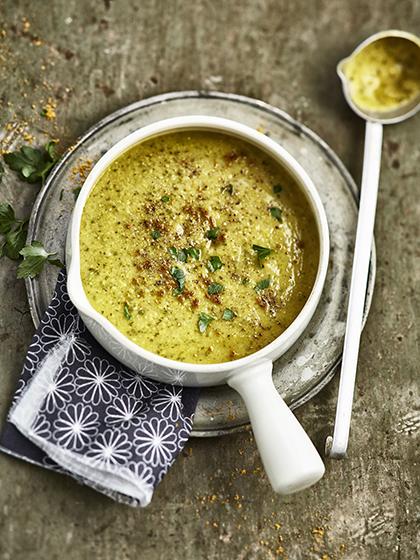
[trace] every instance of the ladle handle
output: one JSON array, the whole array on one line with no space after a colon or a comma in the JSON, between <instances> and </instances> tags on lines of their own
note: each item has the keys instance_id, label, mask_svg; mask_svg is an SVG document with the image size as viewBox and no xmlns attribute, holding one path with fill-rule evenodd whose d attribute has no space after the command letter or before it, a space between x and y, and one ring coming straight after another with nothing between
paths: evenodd
<instances>
[{"instance_id":1,"label":"ladle handle","mask_svg":"<svg viewBox=\"0 0 420 560\"><path fill-rule=\"evenodd\" d=\"M345 456L348 445L357 366L369 269L370 258L373 236L380 171L383 129L382 124L368 121L366 127L363 168L359 210L348 309L340 380L333 438L327 438L326 445L326 453L335 458L341 458Z\"/></svg>"},{"instance_id":2,"label":"ladle handle","mask_svg":"<svg viewBox=\"0 0 420 560\"><path fill-rule=\"evenodd\" d=\"M321 458L308 436L296 418L278 393L272 381L272 362L265 360L253 366L233 373L228 381L229 385L239 392L246 405L256 441L266 473L273 488L276 492L286 495L308 488L322 478L325 468Z\"/></svg>"}]
</instances>

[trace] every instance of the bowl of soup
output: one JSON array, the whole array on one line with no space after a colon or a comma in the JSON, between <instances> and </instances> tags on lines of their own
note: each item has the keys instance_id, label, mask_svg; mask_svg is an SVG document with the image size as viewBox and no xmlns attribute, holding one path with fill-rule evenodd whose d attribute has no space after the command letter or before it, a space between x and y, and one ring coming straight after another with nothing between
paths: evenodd
<instances>
[{"instance_id":1,"label":"bowl of soup","mask_svg":"<svg viewBox=\"0 0 420 560\"><path fill-rule=\"evenodd\" d=\"M278 397L271 380L272 363L296 341L310 321L320 298L328 266L329 242L326 216L315 186L307 173L287 151L267 136L240 123L207 115L170 118L141 128L119 142L102 157L90 173L77 199L68 234L66 255L69 295L89 330L107 351L131 369L155 380L195 386L215 385L227 382L237 389L245 399L254 429L270 400ZM274 487L278 469L267 466L271 461L278 466L278 459L263 459ZM295 418L286 407L295 431L291 445L298 449ZM322 468L316 459L307 461L319 478ZM286 482L288 488L303 487L304 475L298 484ZM252 384L254 396L245 394L249 378ZM293 467L296 477L299 470L297 461ZM281 420L284 428L288 421L284 416Z\"/></svg>"}]
</instances>

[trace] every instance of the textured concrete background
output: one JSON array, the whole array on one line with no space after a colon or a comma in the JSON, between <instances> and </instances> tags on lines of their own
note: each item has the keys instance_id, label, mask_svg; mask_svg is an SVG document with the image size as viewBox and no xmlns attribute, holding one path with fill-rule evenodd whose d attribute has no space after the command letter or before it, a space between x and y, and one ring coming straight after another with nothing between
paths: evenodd
<instances>
[{"instance_id":1,"label":"textured concrete background","mask_svg":"<svg viewBox=\"0 0 420 560\"><path fill-rule=\"evenodd\" d=\"M327 462L327 474L321 483L304 493L284 499L272 493L265 478L250 433L209 440L193 440L158 489L149 508L139 511L121 506L63 476L0 455L0 558L17 560L102 558L106 560L133 558L153 560L169 557L196 560L232 559L253 560L277 558L301 559L410 560L419 557L415 487L419 470L415 455L415 437L420 424L418 385L419 353L415 319L419 316L419 163L420 118L386 129L376 233L378 256L378 272L373 306L363 338L349 457L343 462ZM0 91L1 149L11 149L27 140L37 144L49 137L59 138L62 150L98 119L132 101L166 91L195 88L217 89L261 98L285 110L315 130L335 149L358 181L360 173L364 124L346 108L335 73L335 63L367 35L387 27L420 30L420 3L416 0L235 1L91 0L0 1ZM0 395L1 421L5 416L33 330L22 282L15 280L15 266L4 259L0 264ZM319 448L333 425L337 379L297 414ZM29 211L38 189L7 174L0 186L1 200L14 203L22 214ZM39 114L48 102L55 107L56 117L49 120Z\"/></svg>"}]
</instances>

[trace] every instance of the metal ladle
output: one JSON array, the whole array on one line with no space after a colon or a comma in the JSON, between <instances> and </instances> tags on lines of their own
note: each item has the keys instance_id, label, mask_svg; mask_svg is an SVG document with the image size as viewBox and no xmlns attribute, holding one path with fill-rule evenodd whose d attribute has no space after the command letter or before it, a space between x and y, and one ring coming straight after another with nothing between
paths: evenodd
<instances>
[{"instance_id":1,"label":"metal ladle","mask_svg":"<svg viewBox=\"0 0 420 560\"><path fill-rule=\"evenodd\" d=\"M348 444L355 382L363 316L371 248L372 244L380 170L382 145L383 125L400 122L414 115L420 108L420 92L407 102L381 110L376 107L372 110L366 109L356 102L353 94L351 82L346 74L346 67L350 59L357 63L357 55L376 41L393 41L397 40L410 42L410 49L414 45L418 46L420 58L420 39L411 33L395 30L391 30L378 33L370 37L358 46L350 57L340 61L337 67L337 72L342 82L344 95L352 110L366 120L366 126L363 167L359 209L347 319L340 380L333 437L329 436L326 441L326 454L335 458L341 458L345 456ZM367 84L370 76L365 76Z\"/></svg>"}]
</instances>

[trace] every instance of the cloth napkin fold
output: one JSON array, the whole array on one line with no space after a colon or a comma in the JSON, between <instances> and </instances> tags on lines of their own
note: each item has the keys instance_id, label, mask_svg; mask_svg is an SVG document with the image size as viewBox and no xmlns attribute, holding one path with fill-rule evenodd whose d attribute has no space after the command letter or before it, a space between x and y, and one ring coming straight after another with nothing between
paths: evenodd
<instances>
[{"instance_id":1,"label":"cloth napkin fold","mask_svg":"<svg viewBox=\"0 0 420 560\"><path fill-rule=\"evenodd\" d=\"M118 501L134 506L146 506L151 500L154 489L166 473L189 438L199 390L154 382L125 367L106 352L88 332L68 296L65 271L60 271L52 300L31 342L6 425L0 440L0 450L35 464L65 473Z\"/></svg>"}]
</instances>

